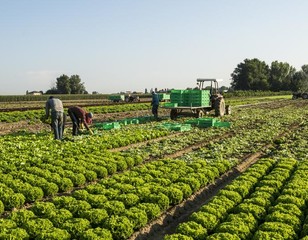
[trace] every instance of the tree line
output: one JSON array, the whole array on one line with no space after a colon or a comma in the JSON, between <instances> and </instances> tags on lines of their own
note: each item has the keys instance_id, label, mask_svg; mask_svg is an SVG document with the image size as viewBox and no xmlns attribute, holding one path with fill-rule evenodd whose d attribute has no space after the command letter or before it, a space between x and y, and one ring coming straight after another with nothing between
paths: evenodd
<instances>
[{"instance_id":1,"label":"tree line","mask_svg":"<svg viewBox=\"0 0 308 240\"><path fill-rule=\"evenodd\" d=\"M263 61L256 58L252 59L245 59L243 62L239 63L231 75L231 86L230 90L236 91L241 90L245 91L249 90L256 91L271 91L276 92L283 91L304 92L308 91L308 64L302 66L297 72L296 68L285 62L273 61L270 66ZM83 83L78 75L68 76L64 74L59 77L56 80L55 86L45 92L47 94L88 94Z\"/></svg>"},{"instance_id":2,"label":"tree line","mask_svg":"<svg viewBox=\"0 0 308 240\"><path fill-rule=\"evenodd\" d=\"M238 90L270 91L288 91L299 92L308 91L308 65L303 65L299 71L289 64L284 62L273 61L269 67L265 62L255 58L253 59L246 59L241 63L237 65L237 66L231 75L231 89L235 91Z\"/></svg>"},{"instance_id":3,"label":"tree line","mask_svg":"<svg viewBox=\"0 0 308 240\"><path fill-rule=\"evenodd\" d=\"M81 82L81 79L79 75L74 75L70 76L70 77L64 74L59 77L56 80L55 86L50 89L46 91L46 94L88 94L88 92L86 90L83 82Z\"/></svg>"}]
</instances>

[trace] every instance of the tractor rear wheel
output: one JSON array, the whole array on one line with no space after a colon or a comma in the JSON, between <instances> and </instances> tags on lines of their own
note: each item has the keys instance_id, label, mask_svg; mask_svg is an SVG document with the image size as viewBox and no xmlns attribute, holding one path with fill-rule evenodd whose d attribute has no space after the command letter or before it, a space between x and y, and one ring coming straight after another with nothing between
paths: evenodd
<instances>
[{"instance_id":1,"label":"tractor rear wheel","mask_svg":"<svg viewBox=\"0 0 308 240\"><path fill-rule=\"evenodd\" d=\"M308 99L308 93L303 93L302 96L303 99Z\"/></svg>"},{"instance_id":2,"label":"tractor rear wheel","mask_svg":"<svg viewBox=\"0 0 308 240\"><path fill-rule=\"evenodd\" d=\"M223 98L217 98L215 101L215 116L224 116L225 112L225 102Z\"/></svg>"}]
</instances>

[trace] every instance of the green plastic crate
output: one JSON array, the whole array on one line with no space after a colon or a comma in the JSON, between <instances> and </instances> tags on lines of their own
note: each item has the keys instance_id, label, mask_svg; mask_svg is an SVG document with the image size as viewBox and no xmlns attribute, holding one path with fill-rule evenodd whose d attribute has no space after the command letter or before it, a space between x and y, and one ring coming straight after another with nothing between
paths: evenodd
<instances>
[{"instance_id":1,"label":"green plastic crate","mask_svg":"<svg viewBox=\"0 0 308 240\"><path fill-rule=\"evenodd\" d=\"M127 122L127 124L139 124L139 119L135 118L128 118L124 120L128 121Z\"/></svg>"},{"instance_id":2,"label":"green plastic crate","mask_svg":"<svg viewBox=\"0 0 308 240\"><path fill-rule=\"evenodd\" d=\"M204 128L209 127L213 127L217 121L217 119L215 118L199 118L198 127Z\"/></svg>"},{"instance_id":3,"label":"green plastic crate","mask_svg":"<svg viewBox=\"0 0 308 240\"><path fill-rule=\"evenodd\" d=\"M229 128L231 125L231 123L229 122L215 122L214 126L217 127L225 127Z\"/></svg>"},{"instance_id":4,"label":"green plastic crate","mask_svg":"<svg viewBox=\"0 0 308 240\"><path fill-rule=\"evenodd\" d=\"M111 95L107 98L110 100L120 100L124 101L125 99L125 95Z\"/></svg>"},{"instance_id":5,"label":"green plastic crate","mask_svg":"<svg viewBox=\"0 0 308 240\"><path fill-rule=\"evenodd\" d=\"M159 93L161 94L158 94L159 98L160 101L169 100L170 100L170 94L163 93Z\"/></svg>"},{"instance_id":6,"label":"green plastic crate","mask_svg":"<svg viewBox=\"0 0 308 240\"><path fill-rule=\"evenodd\" d=\"M178 131L182 131L180 132L184 131L188 131L191 130L191 124L180 124L180 126L175 126L171 127L171 130Z\"/></svg>"},{"instance_id":7,"label":"green plastic crate","mask_svg":"<svg viewBox=\"0 0 308 240\"><path fill-rule=\"evenodd\" d=\"M103 129L105 130L116 129L120 129L121 128L120 123L116 122L111 122L113 123L106 123L103 125Z\"/></svg>"},{"instance_id":8,"label":"green plastic crate","mask_svg":"<svg viewBox=\"0 0 308 240\"><path fill-rule=\"evenodd\" d=\"M178 103L177 102L173 103L171 102L167 102L163 104L163 106L169 108L178 107Z\"/></svg>"},{"instance_id":9,"label":"green plastic crate","mask_svg":"<svg viewBox=\"0 0 308 240\"><path fill-rule=\"evenodd\" d=\"M113 129L117 129L121 128L120 123L118 122L113 122L109 123L97 123L93 126L99 129L108 130Z\"/></svg>"},{"instance_id":10,"label":"green plastic crate","mask_svg":"<svg viewBox=\"0 0 308 240\"><path fill-rule=\"evenodd\" d=\"M157 126L160 128L164 128L169 130L178 131L187 131L191 130L191 124L187 124L171 123L164 123L164 124Z\"/></svg>"},{"instance_id":11,"label":"green plastic crate","mask_svg":"<svg viewBox=\"0 0 308 240\"><path fill-rule=\"evenodd\" d=\"M122 120L119 120L118 122L123 125L127 125L128 124L126 119Z\"/></svg>"},{"instance_id":12,"label":"green plastic crate","mask_svg":"<svg viewBox=\"0 0 308 240\"><path fill-rule=\"evenodd\" d=\"M145 123L153 120L154 118L154 116L142 116L144 117L139 117L137 118L140 124L141 123Z\"/></svg>"}]
</instances>

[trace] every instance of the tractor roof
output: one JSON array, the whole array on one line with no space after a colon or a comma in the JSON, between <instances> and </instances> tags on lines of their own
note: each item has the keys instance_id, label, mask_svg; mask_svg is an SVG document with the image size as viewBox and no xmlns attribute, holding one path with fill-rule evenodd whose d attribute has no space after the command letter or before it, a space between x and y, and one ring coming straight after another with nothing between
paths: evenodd
<instances>
[{"instance_id":1,"label":"tractor roof","mask_svg":"<svg viewBox=\"0 0 308 240\"><path fill-rule=\"evenodd\" d=\"M197 82L207 82L205 81L212 82L219 82L223 80L221 79L216 79L212 78L214 79L197 79Z\"/></svg>"}]
</instances>

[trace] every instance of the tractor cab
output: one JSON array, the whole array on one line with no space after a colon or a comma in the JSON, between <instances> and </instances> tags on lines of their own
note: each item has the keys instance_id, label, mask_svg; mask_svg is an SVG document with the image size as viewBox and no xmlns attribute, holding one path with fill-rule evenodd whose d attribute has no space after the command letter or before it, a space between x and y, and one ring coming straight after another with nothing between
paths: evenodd
<instances>
[{"instance_id":1,"label":"tractor cab","mask_svg":"<svg viewBox=\"0 0 308 240\"><path fill-rule=\"evenodd\" d=\"M219 91L219 89L218 82L222 81L222 79L197 79L197 85L199 90L209 89L210 91L210 98L212 109L216 109L216 115L222 116L225 112L225 104L222 93L221 95ZM226 109L227 111L229 110L227 109Z\"/></svg>"}]
</instances>

